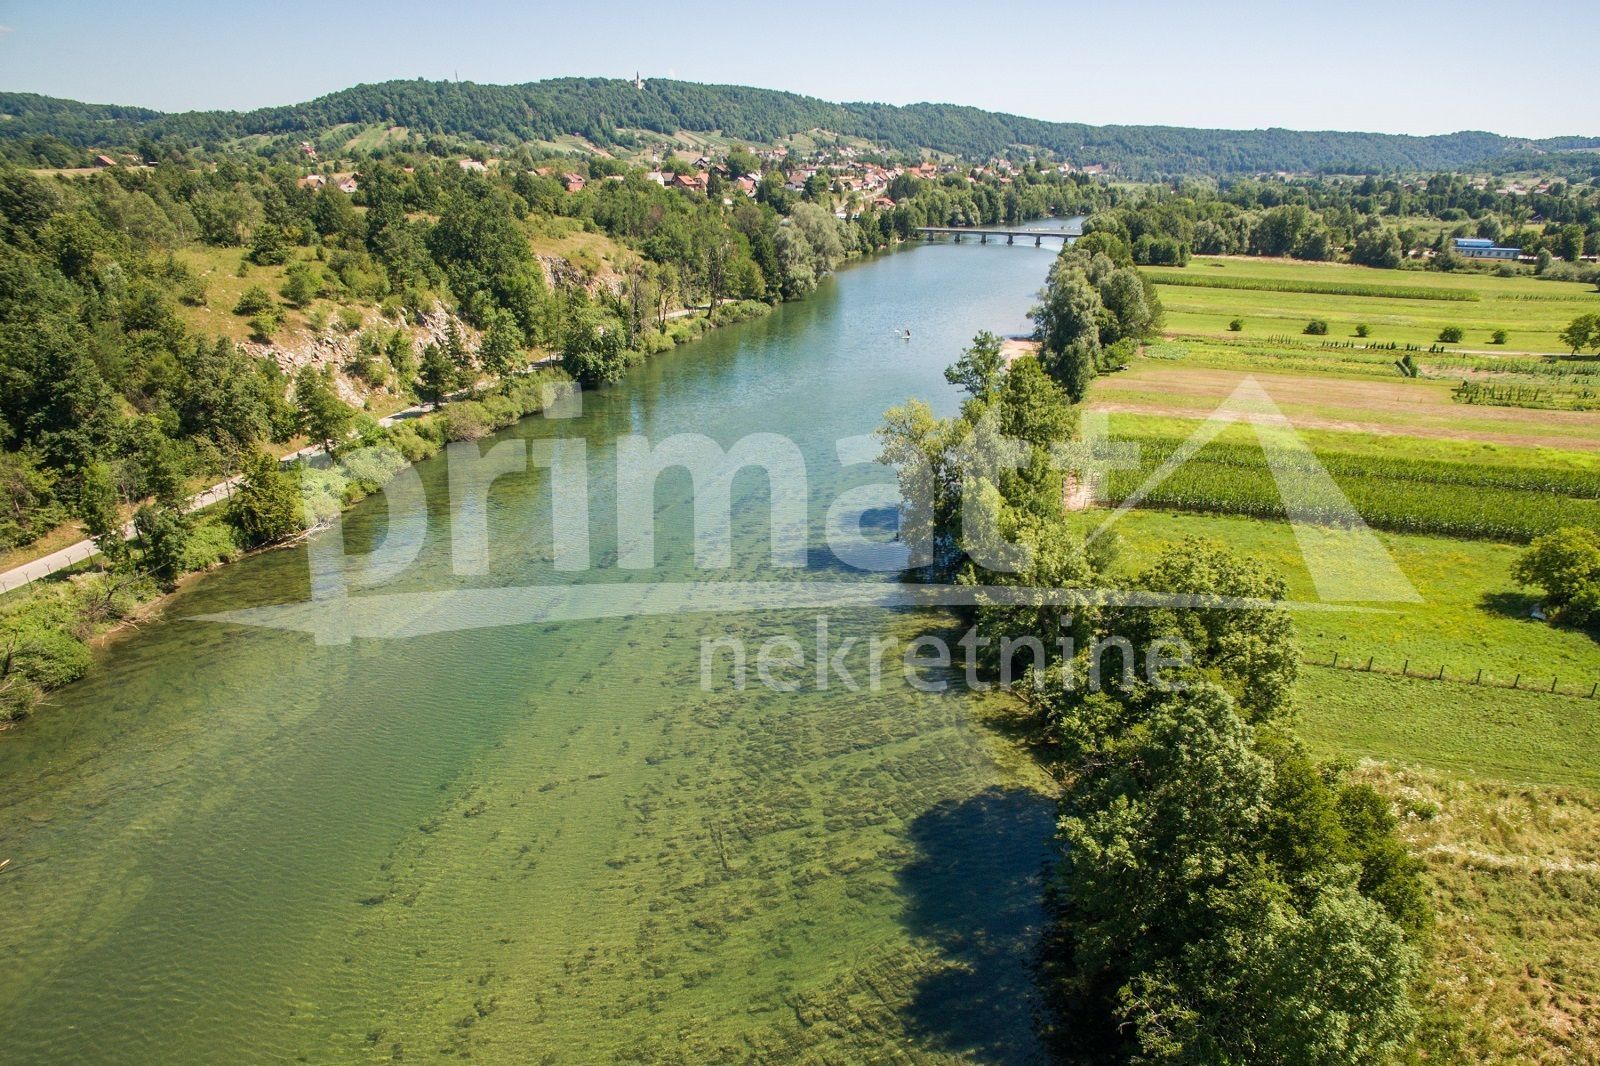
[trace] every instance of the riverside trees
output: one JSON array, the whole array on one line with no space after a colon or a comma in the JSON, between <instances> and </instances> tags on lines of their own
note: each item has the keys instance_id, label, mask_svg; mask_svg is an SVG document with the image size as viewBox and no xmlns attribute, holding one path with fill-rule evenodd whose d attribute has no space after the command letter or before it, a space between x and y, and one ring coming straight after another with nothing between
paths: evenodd
<instances>
[{"instance_id":1,"label":"riverside trees","mask_svg":"<svg viewBox=\"0 0 1600 1066\"><path fill-rule=\"evenodd\" d=\"M1405 1055L1419 1019L1411 998L1428 911L1416 861L1397 839L1395 818L1376 791L1311 758L1289 728L1289 706L1300 660L1281 578L1217 545L1191 540L1113 585L1115 554L1070 532L1061 510L1061 467L1083 454L1067 389L1030 357L997 367L994 340L981 335L946 375L968 393L959 416L941 421L917 401L885 415L883 460L897 468L908 504L901 536L936 547L922 559L926 573L980 590L1009 586L1005 600L976 590L980 660L1004 682L1012 676L1009 653L1033 638L1039 655L1020 692L1062 781L1056 863L1046 886L1051 920L1041 954L1052 1046L1068 1062L1161 1061L1202 1064L1382 1062ZM1101 325L1120 329L1090 278L1101 274L1080 255L1064 254L1039 317L1047 346L1098 345ZM1136 662L1164 664L1141 677Z\"/></svg>"},{"instance_id":2,"label":"riverside trees","mask_svg":"<svg viewBox=\"0 0 1600 1066\"><path fill-rule=\"evenodd\" d=\"M1075 403L1081 401L1091 380L1101 368L1107 349L1121 342L1145 339L1160 327L1163 311L1153 286L1126 258L1120 262L1093 247L1082 249L1071 247L1064 249L1052 267L1039 305L1030 312L1040 344L1040 362Z\"/></svg>"}]
</instances>

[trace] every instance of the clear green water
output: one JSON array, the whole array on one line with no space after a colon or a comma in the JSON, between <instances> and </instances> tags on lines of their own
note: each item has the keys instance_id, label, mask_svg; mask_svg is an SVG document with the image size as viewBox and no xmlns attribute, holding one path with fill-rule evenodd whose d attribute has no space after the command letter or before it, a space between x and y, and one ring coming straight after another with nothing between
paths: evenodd
<instances>
[{"instance_id":1,"label":"clear green water","mask_svg":"<svg viewBox=\"0 0 1600 1066\"><path fill-rule=\"evenodd\" d=\"M158 619L103 651L92 675L0 742L0 949L0 1057L9 1062L419 1061L454 1055L485 1062L1034 1059L1028 962L1038 928L1037 877L1052 810L1021 759L974 719L972 698L887 685L881 693L701 689L700 638L721 633L814 639L815 612L764 612L509 626L321 648L303 634L191 621L193 615L304 599L309 582L303 549L256 556L186 586ZM766 487L755 473L736 481L733 568L711 576L691 569L689 480L669 472L658 485L657 572L617 572L606 473L618 433L705 432L725 445L758 430L791 435L808 457L816 578L893 580L842 569L823 548L821 514L840 489L887 473L837 465L834 441L873 430L883 409L916 394L948 412L957 400L940 373L977 329L1018 330L1053 250L970 245L921 247L847 270L813 299L656 360L616 389L590 395L579 420L528 420L507 435L585 437L594 479L594 573L560 575L549 562L548 493L540 475L499 481L491 501L492 576L467 580L450 576L443 463L421 466L437 532L395 589L708 577L794 579L767 563ZM913 634L943 625L938 616L860 610L832 615L836 632ZM352 541L381 526L381 507L362 505L346 521Z\"/></svg>"}]
</instances>

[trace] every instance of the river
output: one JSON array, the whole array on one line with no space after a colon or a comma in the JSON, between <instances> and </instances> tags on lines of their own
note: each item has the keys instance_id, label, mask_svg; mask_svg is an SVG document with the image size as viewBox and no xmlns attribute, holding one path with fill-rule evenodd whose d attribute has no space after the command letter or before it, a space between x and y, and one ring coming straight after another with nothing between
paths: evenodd
<instances>
[{"instance_id":1,"label":"river","mask_svg":"<svg viewBox=\"0 0 1600 1066\"><path fill-rule=\"evenodd\" d=\"M1038 930L1038 878L1053 811L1027 761L976 717L971 695L919 692L893 677L876 692L812 683L789 692L701 679L702 637L791 635L809 649L819 613L774 610L521 623L325 645L303 633L198 620L196 616L307 599L306 547L256 555L187 584L155 619L98 651L92 673L0 741L0 904L0 1047L7 1062L417 1061L446 1054L490 1062L1035 1059L1029 962ZM844 488L890 479L881 467L841 465L835 442L873 431L885 409L916 395L948 414L959 400L941 373L978 329L1019 332L1056 249L969 243L921 245L846 268L808 299L654 359L617 387L586 395L581 417L526 420L499 437L584 439L596 501L608 494L620 434L704 433L726 447L752 432L785 434L804 454L811 504L808 579L894 581L845 567L827 551L822 515ZM489 574L453 577L443 459L416 468L428 496L429 540L392 587L412 591L684 578L692 573L690 479L670 471L658 483L655 571L617 570L615 517L600 503L590 513L592 572L557 571L549 555L550 495L543 473L501 479L488 499ZM794 580L769 560L766 483L755 473L735 479L731 566L700 579ZM930 627L925 615L861 608L830 613L837 631L909 635ZM346 516L347 543L373 541L388 519L380 497Z\"/></svg>"}]
</instances>

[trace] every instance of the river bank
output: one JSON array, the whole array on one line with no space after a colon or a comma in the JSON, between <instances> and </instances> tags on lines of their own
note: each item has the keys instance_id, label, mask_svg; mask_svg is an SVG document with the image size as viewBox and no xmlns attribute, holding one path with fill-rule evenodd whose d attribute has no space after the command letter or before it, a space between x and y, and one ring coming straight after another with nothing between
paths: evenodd
<instances>
[{"instance_id":1,"label":"river bank","mask_svg":"<svg viewBox=\"0 0 1600 1066\"><path fill-rule=\"evenodd\" d=\"M91 1056L107 1061L307 1060L331 1062L467 1053L484 1062L525 1062L532 1047L575 1061L894 1057L913 1062L1035 1058L1029 961L1038 923L1038 878L1054 815L1045 786L956 693L701 687L700 644L708 632L760 643L778 634L814 640L813 615L765 611L502 626L320 646L300 633L196 620L309 596L306 546L250 555L179 587L152 618L95 653L91 670L0 746L0 856L15 860L0 882L12 979L0 990L0 1038L18 1063ZM620 438L700 433L727 447L753 433L785 433L805 457L813 552L803 572L772 572L767 524L736 518L725 580L894 580L839 567L826 553L825 511L844 492L885 481L887 470L840 461L838 442L871 434L886 409L916 395L947 415L961 402L942 370L979 329L1017 333L1054 252L973 244L930 244L848 266L811 297L634 367L624 385L586 392L581 416L522 419L484 442L583 440L596 501L613 498ZM447 469L439 457L416 463L433 530L397 592L684 579L695 575L693 494L669 475L658 484L655 571L618 572L616 526L603 506L592 517L592 572L554 569L548 481L538 472L497 483L488 514L488 574L464 579L451 572ZM829 615L836 634L912 637L928 618L860 609ZM388 507L372 498L346 510L342 532L354 551L383 534ZM733 484L733 514L758 517L770 504L759 477Z\"/></svg>"},{"instance_id":2,"label":"river bank","mask_svg":"<svg viewBox=\"0 0 1600 1066\"><path fill-rule=\"evenodd\" d=\"M82 678L89 670L92 649L103 646L108 637L151 617L184 579L216 569L255 552L282 547L283 541L244 546L231 528L225 509L245 477L240 474L196 493L186 508L194 524L181 572L164 584L141 572L115 573L102 566L88 573L68 573L99 555L99 547L89 539L54 552L39 564L25 565L0 577L21 579L0 584L0 597L65 573L66 579L38 589L33 598L0 606L0 639L6 642L0 661L0 734L26 718L56 690ZM318 458L328 459L320 446L306 446L279 459L282 467L298 470L305 513L297 540L319 529L375 491L406 466L429 459L450 443L476 439L543 412L552 390L575 385L565 372L546 360L503 380L477 383L442 405L416 405L376 421L378 432L350 442L365 457L357 473L339 458L325 464L321 474L311 470ZM772 306L746 301L706 308L699 318L693 308L673 315L660 337L665 346L637 353L631 364L699 339L711 330L771 313ZM131 523L123 529L124 541L139 544Z\"/></svg>"}]
</instances>

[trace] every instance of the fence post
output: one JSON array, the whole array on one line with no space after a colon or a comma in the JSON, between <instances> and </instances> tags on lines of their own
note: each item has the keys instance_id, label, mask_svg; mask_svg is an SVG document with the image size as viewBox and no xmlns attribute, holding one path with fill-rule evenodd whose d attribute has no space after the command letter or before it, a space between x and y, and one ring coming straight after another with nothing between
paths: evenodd
<instances>
[{"instance_id":1,"label":"fence post","mask_svg":"<svg viewBox=\"0 0 1600 1066\"><path fill-rule=\"evenodd\" d=\"M1439 669L1438 676L1436 680L1442 681L1444 678L1445 668L1442 664Z\"/></svg>"},{"instance_id":2,"label":"fence post","mask_svg":"<svg viewBox=\"0 0 1600 1066\"><path fill-rule=\"evenodd\" d=\"M1478 685L1482 684L1483 671L1481 667L1477 672L1477 677L1474 683Z\"/></svg>"},{"instance_id":3,"label":"fence post","mask_svg":"<svg viewBox=\"0 0 1600 1066\"><path fill-rule=\"evenodd\" d=\"M1332 668L1337 668L1338 662L1338 653L1336 650L1333 654L1331 665Z\"/></svg>"},{"instance_id":4,"label":"fence post","mask_svg":"<svg viewBox=\"0 0 1600 1066\"><path fill-rule=\"evenodd\" d=\"M1404 676L1409 676L1409 659L1407 658L1404 662L1402 672Z\"/></svg>"},{"instance_id":5,"label":"fence post","mask_svg":"<svg viewBox=\"0 0 1600 1066\"><path fill-rule=\"evenodd\" d=\"M1517 673L1514 679L1513 685L1513 689L1517 689L1519 685L1520 681L1520 673Z\"/></svg>"},{"instance_id":6,"label":"fence post","mask_svg":"<svg viewBox=\"0 0 1600 1066\"><path fill-rule=\"evenodd\" d=\"M1558 678L1553 676L1550 692L1555 693L1557 688L1557 684Z\"/></svg>"},{"instance_id":7,"label":"fence post","mask_svg":"<svg viewBox=\"0 0 1600 1066\"><path fill-rule=\"evenodd\" d=\"M1365 670L1370 673L1372 671L1373 665L1374 660L1372 656L1369 656L1369 661Z\"/></svg>"},{"instance_id":8,"label":"fence post","mask_svg":"<svg viewBox=\"0 0 1600 1066\"><path fill-rule=\"evenodd\" d=\"M1596 684L1592 686L1590 696L1589 698L1594 699L1596 696L1597 691L1600 691L1600 683L1596 683Z\"/></svg>"}]
</instances>

